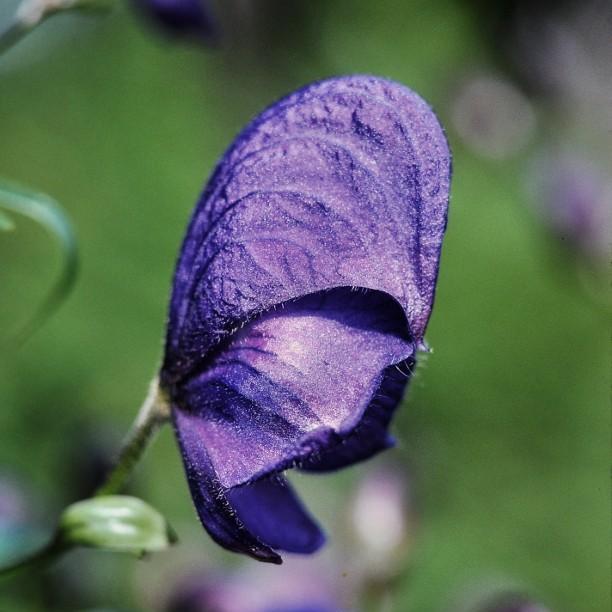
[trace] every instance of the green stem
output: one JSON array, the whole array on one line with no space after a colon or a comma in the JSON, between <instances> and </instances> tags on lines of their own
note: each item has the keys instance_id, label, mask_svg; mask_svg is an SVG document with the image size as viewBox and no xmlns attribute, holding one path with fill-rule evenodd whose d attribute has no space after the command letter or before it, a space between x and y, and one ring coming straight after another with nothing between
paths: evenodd
<instances>
[{"instance_id":1,"label":"green stem","mask_svg":"<svg viewBox=\"0 0 612 612\"><path fill-rule=\"evenodd\" d=\"M161 426L170 419L170 408L167 396L160 388L157 377L151 383L148 394L133 424L124 441L114 466L103 484L96 492L96 496L116 494L120 492L130 477L134 468L140 459L151 440Z\"/></svg>"},{"instance_id":2,"label":"green stem","mask_svg":"<svg viewBox=\"0 0 612 612\"><path fill-rule=\"evenodd\" d=\"M22 21L14 20L5 30L0 33L0 55L12 47L24 37L32 28L23 23Z\"/></svg>"}]
</instances>

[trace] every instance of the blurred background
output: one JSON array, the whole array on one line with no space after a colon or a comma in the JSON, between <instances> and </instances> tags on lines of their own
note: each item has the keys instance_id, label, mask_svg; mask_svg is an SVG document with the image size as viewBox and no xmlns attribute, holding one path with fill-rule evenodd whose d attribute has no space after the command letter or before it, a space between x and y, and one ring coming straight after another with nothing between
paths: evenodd
<instances>
[{"instance_id":1,"label":"blurred background","mask_svg":"<svg viewBox=\"0 0 612 612\"><path fill-rule=\"evenodd\" d=\"M0 58L0 176L54 196L70 215L79 239L79 278L73 292L59 310L20 350L0 350L0 560L5 560L44 539L64 505L89 494L131 422L159 360L172 270L189 214L214 165L240 128L266 105L302 84L336 74L369 73L392 78L416 90L431 103L447 131L454 157L450 220L443 252L435 309L426 337L434 352L423 359L393 426L399 446L371 463L328 476L296 476L292 479L329 534L329 544L319 556L289 561L284 568L261 566L221 550L204 533L195 516L172 432L166 427L139 467L130 489L164 513L179 534L179 546L143 561L91 551L74 552L47 571L0 582L0 611L53 610L231 610L208 594L229 581L251 602L280 581L310 586L311 608L337 610L528 610L481 602L511 590L540 603L539 611L606 612L610 609L610 413L609 292L612 137L612 3L605 1L552 2L455 0L309 0L228 0L206 3L212 23L183 35L147 18L146 8L123 1L108 15L56 15ZM58 275L62 253L41 227L14 215L15 230L0 233L0 331L4 338L25 322ZM363 567L372 533L389 527L392 550ZM358 499L369 475L387 470L392 485ZM2 0L0 24L7 25L18 1ZM398 500L394 509L367 506L379 499Z\"/></svg>"}]
</instances>

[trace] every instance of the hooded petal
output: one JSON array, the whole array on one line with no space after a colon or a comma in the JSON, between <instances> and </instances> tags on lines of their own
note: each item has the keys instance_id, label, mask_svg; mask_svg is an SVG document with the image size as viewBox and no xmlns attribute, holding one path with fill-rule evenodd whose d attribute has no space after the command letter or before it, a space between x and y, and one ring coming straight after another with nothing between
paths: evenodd
<instances>
[{"instance_id":1,"label":"hooded petal","mask_svg":"<svg viewBox=\"0 0 612 612\"><path fill-rule=\"evenodd\" d=\"M450 156L444 134L433 112L416 94L396 83L373 77L357 76L326 80L307 87L271 106L250 124L228 150L213 175L193 215L176 270L169 317L162 380L168 387L191 372L221 341L247 321L281 303L334 287L352 286L380 290L395 298L404 310L411 335L420 344L432 306L442 237L445 229L450 169Z\"/></svg>"}]
</instances>

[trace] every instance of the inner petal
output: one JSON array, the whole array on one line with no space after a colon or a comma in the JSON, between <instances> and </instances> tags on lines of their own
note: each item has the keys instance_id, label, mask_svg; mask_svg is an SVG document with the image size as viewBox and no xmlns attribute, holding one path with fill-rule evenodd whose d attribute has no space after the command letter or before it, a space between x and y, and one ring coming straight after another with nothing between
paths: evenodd
<instances>
[{"instance_id":1,"label":"inner petal","mask_svg":"<svg viewBox=\"0 0 612 612\"><path fill-rule=\"evenodd\" d=\"M268 472L286 468L327 447L356 427L381 384L385 369L410 357L414 350L401 309L393 299L380 292L340 288L310 295L282 305L248 324L238 332L202 367L201 372L183 386L179 403L200 416L203 439L222 486L229 487L250 481Z\"/></svg>"},{"instance_id":2,"label":"inner petal","mask_svg":"<svg viewBox=\"0 0 612 612\"><path fill-rule=\"evenodd\" d=\"M273 476L231 489L227 493L228 499L238 517L251 534L272 548L290 552L306 554L314 552L320 548L324 542L324 536L318 526L303 507L287 481L280 476Z\"/></svg>"}]
</instances>

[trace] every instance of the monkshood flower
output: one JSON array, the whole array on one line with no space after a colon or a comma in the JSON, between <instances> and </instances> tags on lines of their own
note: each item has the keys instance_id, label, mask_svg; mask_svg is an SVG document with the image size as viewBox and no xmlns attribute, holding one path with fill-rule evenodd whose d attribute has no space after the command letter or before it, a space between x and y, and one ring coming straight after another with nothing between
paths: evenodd
<instances>
[{"instance_id":1,"label":"monkshood flower","mask_svg":"<svg viewBox=\"0 0 612 612\"><path fill-rule=\"evenodd\" d=\"M214 39L216 31L215 23L205 1L206 0L133 0L138 9L159 27L163 31L172 36L192 38L205 42L210 42Z\"/></svg>"},{"instance_id":2,"label":"monkshood flower","mask_svg":"<svg viewBox=\"0 0 612 612\"><path fill-rule=\"evenodd\" d=\"M267 562L281 563L277 550L311 554L323 544L324 536L281 473L291 467L314 472L333 470L361 461L392 445L387 429L412 371L432 308L441 246L446 225L451 156L442 128L426 102L399 83L373 77L351 76L314 83L273 104L249 124L223 156L194 211L177 264L169 312L164 361L160 375L160 386L172 405L172 417L195 506L206 530L221 546Z\"/></svg>"}]
</instances>

